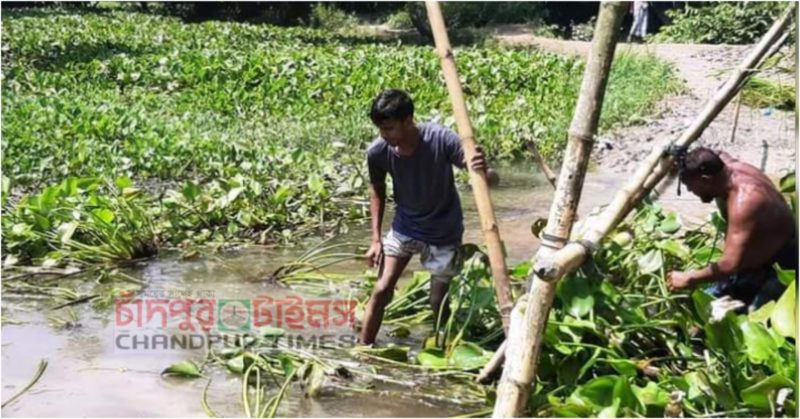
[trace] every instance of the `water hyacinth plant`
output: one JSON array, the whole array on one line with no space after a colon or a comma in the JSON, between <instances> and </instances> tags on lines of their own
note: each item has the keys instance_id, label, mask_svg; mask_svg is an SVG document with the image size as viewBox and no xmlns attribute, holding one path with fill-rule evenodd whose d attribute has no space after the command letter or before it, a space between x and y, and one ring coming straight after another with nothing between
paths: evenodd
<instances>
[{"instance_id":1,"label":"water hyacinth plant","mask_svg":"<svg viewBox=\"0 0 800 419\"><path fill-rule=\"evenodd\" d=\"M177 19L117 10L100 13L68 9L43 11L11 10L3 15L3 200L11 208L23 194L33 195L70 178L131 178L146 198L161 245L190 246L194 243L243 239L261 243L292 242L309 234L331 234L366 216L364 149L377 132L365 114L372 97L387 86L400 86L414 94L418 120L433 119L452 126L449 104L436 57L431 48L328 33L322 30L217 22L188 25ZM558 158L584 63L580 59L538 51L479 46L460 47L457 52L477 133L488 154L499 161L524 157L527 143L536 140L545 156ZM658 99L679 86L670 67L650 56L623 56L618 60L607 99L602 127L638 120ZM4 237L4 249L26 258L25 243L13 243L25 233ZM127 215L113 214L118 223Z\"/></svg>"},{"instance_id":2,"label":"water hyacinth plant","mask_svg":"<svg viewBox=\"0 0 800 419\"><path fill-rule=\"evenodd\" d=\"M796 415L796 295L795 272L779 271L780 279L789 286L781 299L747 315L729 312L714 319L712 298L701 289L672 295L665 288L664 273L677 266L701 266L720 257L716 229L723 228L718 217L697 229L687 230L676 215L647 203L613 233L587 266L561 281L547 327L536 385L526 410L532 416L582 417L593 416L618 417ZM480 417L490 415L495 386L474 383L477 371L490 359L503 337L486 258L478 248L467 245L468 256L461 274L455 278L450 290L451 317L439 322L432 318L427 301L428 273L418 272L398 290L385 315L386 343L377 348L356 347L348 353L337 350L300 351L278 343L283 331L270 329L238 349L220 349L216 352L242 357L243 350L258 353L277 364L276 353L295 358L295 364L314 363L321 365L318 380L323 388L335 380L336 392L367 391L371 383L398 380L398 371L408 370L405 383L426 393L437 386L430 377L446 373L448 386L466 389L466 394L483 395L484 408L472 396L462 400L462 409ZM332 278L319 272L286 282L288 286L324 293L347 286L364 305L374 283L374 276L362 282L341 282L350 277ZM531 264L523 263L511 270L515 292L521 292ZM270 390L296 398L297 385L284 386L278 379ZM252 382L248 395L262 387L248 375L241 378ZM308 388L307 378L294 378L301 388ZM230 360L216 359L216 363L231 370ZM245 369L236 367L232 373L242 374ZM426 374L413 374L420 369Z\"/></svg>"}]
</instances>

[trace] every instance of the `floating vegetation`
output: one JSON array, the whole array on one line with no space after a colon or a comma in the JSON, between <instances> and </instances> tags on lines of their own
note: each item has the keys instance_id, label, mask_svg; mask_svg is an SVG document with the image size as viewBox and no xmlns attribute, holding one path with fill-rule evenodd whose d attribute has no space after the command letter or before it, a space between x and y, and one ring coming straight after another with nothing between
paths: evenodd
<instances>
[{"instance_id":1,"label":"floating vegetation","mask_svg":"<svg viewBox=\"0 0 800 419\"><path fill-rule=\"evenodd\" d=\"M48 365L47 360L43 359L39 362L36 372L30 382L26 385L18 392L11 397L9 399L2 403L2 407L4 408L12 403L18 399L35 385L43 375Z\"/></svg>"},{"instance_id":2,"label":"floating vegetation","mask_svg":"<svg viewBox=\"0 0 800 419\"><path fill-rule=\"evenodd\" d=\"M429 47L389 44L306 29L214 22L188 25L174 19L122 11L99 13L16 10L3 14L3 123L2 236L4 292L8 296L44 300L51 304L50 321L59 328L77 327L76 304L110 305L121 291L136 292L144 283L124 272L124 267L166 248L182 248L186 259L197 253L195 246L212 243L220 247L239 241L288 244L310 235L329 237L366 218L364 148L376 131L365 114L370 98L387 86L401 86L414 94L419 120L430 119L453 125L436 55ZM678 216L646 203L595 252L591 262L559 283L542 347L536 385L525 409L530 416L796 416L796 272L778 272L788 289L779 300L747 315L729 312L712 317L712 300L704 291L670 294L663 278L670 269L704 266L721 255L715 238L724 227L719 215L697 230L686 230ZM165 379L208 379L200 399L204 413L218 416L209 403L210 371L231 374L239 383L241 415L254 418L286 415L286 399L368 393L456 406L473 416L487 416L495 396L494 384L477 384L478 371L497 351L504 337L486 257L475 245L466 245L464 268L449 286L449 317L435 320L429 306L430 275L419 271L399 287L383 318L388 342L379 347L299 345L282 328L266 327L213 344L203 359L180 361L163 369ZM545 157L559 157L584 66L580 59L531 50L471 46L456 50L478 138L491 157L503 161L524 157L527 142L534 138ZM320 296L349 296L360 313L377 281L371 272L352 282L353 275L329 272L333 264L362 257L356 246L331 240L321 243L265 278L293 290ZM615 60L600 126L604 128L637 121L678 85L670 67L651 56L622 56ZM521 295L531 266L526 262L511 269L513 293ZM2 406L14 401L41 377L47 365L44 360L32 382ZM794 190L794 176L780 181L786 191ZM94 279L94 284L69 284L72 279Z\"/></svg>"},{"instance_id":3,"label":"floating vegetation","mask_svg":"<svg viewBox=\"0 0 800 419\"><path fill-rule=\"evenodd\" d=\"M685 230L678 217L653 204L645 204L596 253L592 262L560 283L545 334L537 381L526 412L532 416L661 416L678 412L687 416L712 416L795 415L796 407L795 382L795 273L779 271L788 288L782 298L749 315L730 312L712 321L712 298L702 290L676 294L666 292L664 274L675 267L700 267L721 256L714 238L719 218L697 229ZM386 312L384 324L388 342L378 347L298 349L282 340L283 332L271 328L250 340L212 350L207 361L208 368L223 368L241 377L244 414L255 416L277 412L275 403L286 397L319 397L331 393L341 396L350 392L379 391L378 383L405 386L413 397L455 404L472 416L489 416L494 395L494 384L476 384L477 372L488 362L503 338L489 271L484 255L476 250L450 288L451 315L437 334L427 301L428 273L418 272L400 288ZM285 285L323 293L342 281L318 276L288 281ZM375 278L348 283L361 306L366 302ZM525 263L511 269L515 293L520 292L530 265Z\"/></svg>"},{"instance_id":4,"label":"floating vegetation","mask_svg":"<svg viewBox=\"0 0 800 419\"><path fill-rule=\"evenodd\" d=\"M415 96L418 121L431 119L452 125L450 108L434 51L428 47L348 38L318 30L208 21L200 25L184 24L179 19L116 10L105 13L45 10L9 10L3 14L3 219L3 253L40 261L72 259L92 264L150 256L160 247L190 248L203 243L225 244L237 240L260 243L293 243L311 234L332 235L367 217L364 149L377 132L365 114L370 100L387 86L402 86ZM546 157L559 157L584 66L581 59L534 50L473 46L457 50L477 133L489 156L501 161L524 157L527 142L535 138ZM669 66L653 57L621 56L616 61L601 123L604 128L637 120L679 84ZM111 185L97 179L117 179Z\"/></svg>"}]
</instances>

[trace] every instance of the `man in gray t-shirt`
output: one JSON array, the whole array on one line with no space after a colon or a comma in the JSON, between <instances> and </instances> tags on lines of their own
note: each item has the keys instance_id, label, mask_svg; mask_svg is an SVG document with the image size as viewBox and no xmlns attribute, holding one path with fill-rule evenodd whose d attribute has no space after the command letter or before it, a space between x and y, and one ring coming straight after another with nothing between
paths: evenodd
<instances>
[{"instance_id":1,"label":"man in gray t-shirt","mask_svg":"<svg viewBox=\"0 0 800 419\"><path fill-rule=\"evenodd\" d=\"M430 302L435 318L444 321L450 316L445 297L450 281L459 271L457 256L464 228L460 201L455 185L452 166L467 168L459 137L445 126L432 123L415 124L413 117L414 106L411 99L405 92L391 89L380 93L373 102L370 117L380 131L380 136L369 147L367 153L371 195L370 199L372 243L366 256L370 267L383 264L379 277L365 311L360 343L373 344L379 329L386 305L391 301L396 283L413 254L419 253L422 265L432 273ZM385 179L387 174L391 175L396 209L391 229L384 239L380 236L386 197ZM483 154L479 149L470 165L472 170L486 171L487 167Z\"/></svg>"}]
</instances>

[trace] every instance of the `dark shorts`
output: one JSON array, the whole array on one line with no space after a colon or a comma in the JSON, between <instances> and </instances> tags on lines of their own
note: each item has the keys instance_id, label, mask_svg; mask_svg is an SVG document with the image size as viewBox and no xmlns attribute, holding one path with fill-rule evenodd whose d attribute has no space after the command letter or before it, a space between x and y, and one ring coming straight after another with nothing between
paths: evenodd
<instances>
[{"instance_id":1,"label":"dark shorts","mask_svg":"<svg viewBox=\"0 0 800 419\"><path fill-rule=\"evenodd\" d=\"M748 310L755 310L770 301L777 300L783 293L786 288L778 279L777 274L772 264L778 264L782 269L798 271L798 248L797 233L782 247L768 264L760 268L737 273L725 279L719 280L705 291L717 298L725 296L744 302Z\"/></svg>"}]
</instances>

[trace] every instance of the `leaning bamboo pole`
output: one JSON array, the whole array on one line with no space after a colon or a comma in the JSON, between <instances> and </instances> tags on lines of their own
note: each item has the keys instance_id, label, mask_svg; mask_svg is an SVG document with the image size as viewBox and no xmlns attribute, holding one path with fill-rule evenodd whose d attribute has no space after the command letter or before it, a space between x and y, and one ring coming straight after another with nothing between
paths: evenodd
<instances>
[{"instance_id":1,"label":"leaning bamboo pole","mask_svg":"<svg viewBox=\"0 0 800 419\"><path fill-rule=\"evenodd\" d=\"M574 221L589 160L598 126L604 96L622 18L627 8L622 2L603 2L600 7L591 50L589 55L575 112L569 130L569 138L546 228L542 237L542 245L537 253L537 258L551 254L565 245ZM493 417L522 416L536 372L537 361L547 317L555 295L556 282L547 282L535 276L529 292L517 304L512 312L504 369L498 388Z\"/></svg>"},{"instance_id":2,"label":"leaning bamboo pole","mask_svg":"<svg viewBox=\"0 0 800 419\"><path fill-rule=\"evenodd\" d=\"M535 141L532 140L528 142L528 148L535 160L541 171L554 189L556 186L557 177L542 156Z\"/></svg>"},{"instance_id":3,"label":"leaning bamboo pole","mask_svg":"<svg viewBox=\"0 0 800 419\"><path fill-rule=\"evenodd\" d=\"M473 192L487 248L498 305L502 320L504 332L508 333L510 313L513 306L508 272L505 260L504 251L490 196L489 189L485 172L476 172L470 169L469 173ZM441 10L437 1L426 1L426 7L437 51L440 57L443 71L466 160L471 161L476 152L476 143L467 108Z\"/></svg>"},{"instance_id":4,"label":"leaning bamboo pole","mask_svg":"<svg viewBox=\"0 0 800 419\"><path fill-rule=\"evenodd\" d=\"M656 185L673 169L673 157L660 148L652 152L626 186L620 190L594 223L583 232L580 243L571 243L550 257L537 259L533 270L539 277L553 281L578 268L588 255L589 248L596 246L650 191ZM782 34L790 24L794 5L790 5L716 94L712 97L692 124L673 144L679 147L687 147L696 140L738 92L748 78L772 49L771 47L782 38Z\"/></svg>"}]
</instances>

